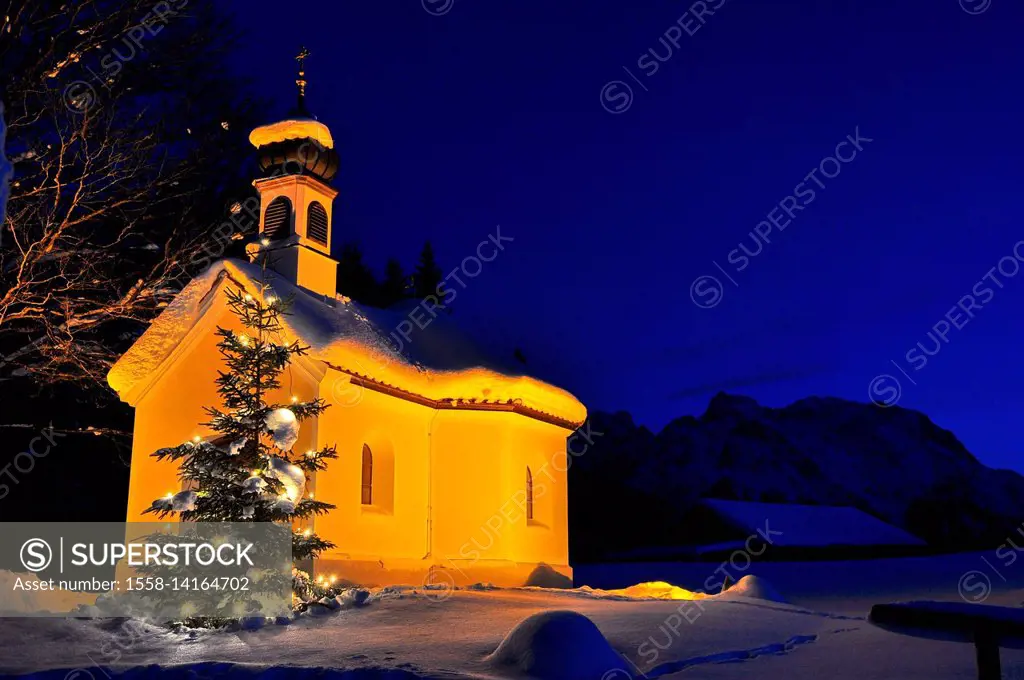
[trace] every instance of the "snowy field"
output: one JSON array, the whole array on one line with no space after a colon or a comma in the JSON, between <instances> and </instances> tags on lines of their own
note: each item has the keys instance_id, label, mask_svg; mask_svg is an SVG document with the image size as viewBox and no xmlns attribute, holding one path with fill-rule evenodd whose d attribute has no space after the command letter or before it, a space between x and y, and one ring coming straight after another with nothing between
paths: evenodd
<instances>
[{"instance_id":1,"label":"snowy field","mask_svg":"<svg viewBox=\"0 0 1024 680\"><path fill-rule=\"evenodd\" d=\"M376 595L367 606L298 619L290 625L235 632L173 633L120 620L44 619L0 619L0 672L66 680L125 680L158 675L194 678L256 675L369 679L440 678L522 678L531 677L487 658L520 621L539 612L570 609L591 619L629 670L591 673L592 680L622 680L644 676L674 679L780 678L798 680L890 678L908 680L976 677L972 645L922 640L884 632L866 623L867 607L876 602L920 598L960 601L957 584L965 572L988 569L982 557L997 565L990 554L921 559L862 562L753 565L749 571L769 581L791 604L734 595L697 601L636 600L584 592L528 589L457 591L451 594L410 589ZM995 589L986 602L1018 606L1024 598L1024 563L987 572ZM539 654L560 655L585 664L601 657L601 644L574 632ZM676 569L676 583L695 588L716 565L661 565L660 569ZM1003 650L1004 678L1024 678L1024 652ZM653 565L582 568L580 575L599 572L607 579Z\"/></svg>"},{"instance_id":2,"label":"snowy field","mask_svg":"<svg viewBox=\"0 0 1024 680\"><path fill-rule=\"evenodd\" d=\"M931 557L823 562L754 562L745 573L728 568L736 577L750 572L768 581L793 604L822 611L857 614L867 612L873 604L901 600L960 600L959 591L961 587L969 600L1005 606L1019 606L1024 603L1024 596L1015 591L1024 589L1024 559L1012 551L1008 559L997 556L993 550L988 552ZM647 581L665 581L693 590L698 589L720 564L716 563L637 563L579 566L574 571L575 581L599 588L616 588ZM987 596L982 597L984 587L991 589Z\"/></svg>"}]
</instances>

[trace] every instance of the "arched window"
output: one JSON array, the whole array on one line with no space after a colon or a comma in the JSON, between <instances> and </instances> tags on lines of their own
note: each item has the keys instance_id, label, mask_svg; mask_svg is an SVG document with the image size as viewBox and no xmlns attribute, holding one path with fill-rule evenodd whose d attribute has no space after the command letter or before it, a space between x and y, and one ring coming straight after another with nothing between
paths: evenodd
<instances>
[{"instance_id":1,"label":"arched window","mask_svg":"<svg viewBox=\"0 0 1024 680\"><path fill-rule=\"evenodd\" d=\"M534 497L532 473L529 467L526 468L526 508L527 520L534 520Z\"/></svg>"},{"instance_id":2,"label":"arched window","mask_svg":"<svg viewBox=\"0 0 1024 680\"><path fill-rule=\"evenodd\" d=\"M372 505L373 469L373 457L370 448L364 444L362 451L361 493L361 505Z\"/></svg>"},{"instance_id":3,"label":"arched window","mask_svg":"<svg viewBox=\"0 0 1024 680\"><path fill-rule=\"evenodd\" d=\"M291 223L292 205L288 197L280 196L270 203L266 209L264 219L263 235L267 238L272 240L284 238L290 234L292 227Z\"/></svg>"},{"instance_id":4,"label":"arched window","mask_svg":"<svg viewBox=\"0 0 1024 680\"><path fill-rule=\"evenodd\" d=\"M328 237L328 216L324 207L319 202L313 201L309 206L307 212L307 236L312 240L323 245L327 245Z\"/></svg>"}]
</instances>

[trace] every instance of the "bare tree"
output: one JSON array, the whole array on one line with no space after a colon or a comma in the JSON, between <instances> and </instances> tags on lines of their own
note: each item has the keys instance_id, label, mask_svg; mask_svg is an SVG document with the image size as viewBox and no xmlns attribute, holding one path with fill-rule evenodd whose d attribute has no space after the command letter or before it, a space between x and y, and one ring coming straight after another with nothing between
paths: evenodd
<instances>
[{"instance_id":1,"label":"bare tree","mask_svg":"<svg viewBox=\"0 0 1024 680\"><path fill-rule=\"evenodd\" d=\"M0 101L0 225L4 224L6 213L6 205L9 193L9 181L12 169L4 153L6 136L6 128L4 116L4 106L2 101Z\"/></svg>"},{"instance_id":2,"label":"bare tree","mask_svg":"<svg viewBox=\"0 0 1024 680\"><path fill-rule=\"evenodd\" d=\"M255 214L237 208L245 198L245 134L254 120L253 107L239 99L236 82L223 66L233 33L208 0L11 0L0 28L0 83L5 83L8 127L7 153L16 168L0 237L0 382L23 376L43 386L70 382L105 385L105 374L113 362L198 267L223 253L233 240L255 229ZM237 206L229 228L215 227L229 217L228 202Z\"/></svg>"}]
</instances>

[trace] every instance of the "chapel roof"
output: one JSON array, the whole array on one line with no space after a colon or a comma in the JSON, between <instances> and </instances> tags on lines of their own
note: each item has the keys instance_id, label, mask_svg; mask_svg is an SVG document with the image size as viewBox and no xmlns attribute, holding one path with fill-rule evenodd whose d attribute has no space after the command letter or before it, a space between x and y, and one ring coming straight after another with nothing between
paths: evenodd
<instances>
[{"instance_id":1,"label":"chapel roof","mask_svg":"<svg viewBox=\"0 0 1024 680\"><path fill-rule=\"evenodd\" d=\"M268 286L278 298L294 300L288 314L281 319L288 336L310 347L308 357L349 375L359 384L434 407L512 410L569 428L579 427L586 418L586 408L570 393L524 374L489 355L442 312L433 319L426 313L418 313L419 324L411 323L410 341L388 339L401 322L411 319L408 306L380 310L359 304L341 296L327 300L277 277ZM262 287L260 266L232 259L221 260L191 281L111 369L107 381L123 400L134 405L149 386L157 380L162 366L211 308L211 300L229 285L257 295Z\"/></svg>"}]
</instances>

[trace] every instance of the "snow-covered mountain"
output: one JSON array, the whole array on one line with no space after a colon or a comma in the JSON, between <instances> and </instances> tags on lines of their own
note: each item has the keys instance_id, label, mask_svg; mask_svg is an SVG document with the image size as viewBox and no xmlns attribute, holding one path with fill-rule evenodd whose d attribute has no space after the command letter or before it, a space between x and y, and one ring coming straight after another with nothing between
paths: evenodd
<instances>
[{"instance_id":1,"label":"snow-covered mountain","mask_svg":"<svg viewBox=\"0 0 1024 680\"><path fill-rule=\"evenodd\" d=\"M701 417L678 417L657 434L635 424L628 413L592 413L592 431L603 433L583 455L573 458L570 473L570 516L575 560L641 547L678 544L683 534L678 520L700 497L805 504L854 506L928 541L933 547L948 549L998 546L1024 522L1024 478L1016 472L990 469L981 464L951 432L938 426L922 413L897 407L885 409L835 398L807 398L782 408L766 408L750 398L719 393ZM631 531L609 531L625 524Z\"/></svg>"}]
</instances>

